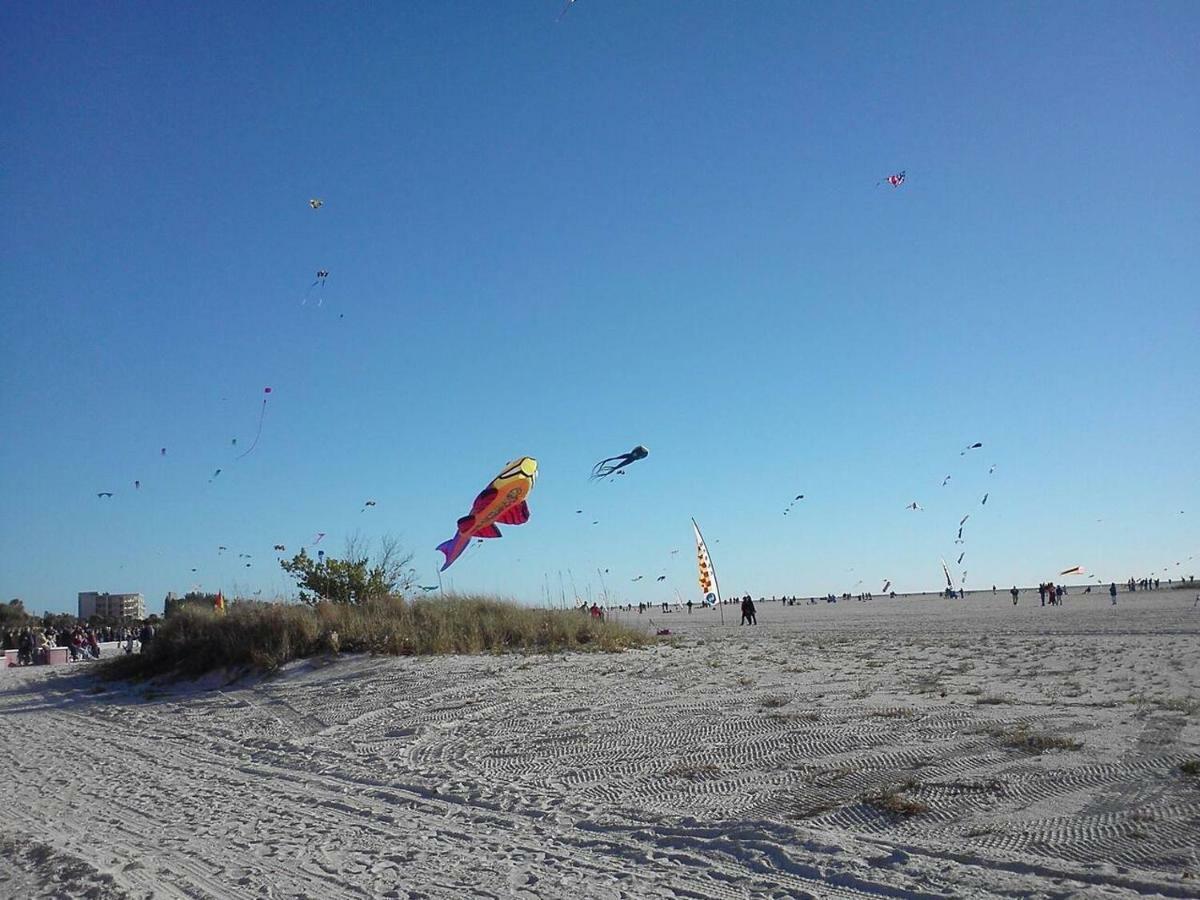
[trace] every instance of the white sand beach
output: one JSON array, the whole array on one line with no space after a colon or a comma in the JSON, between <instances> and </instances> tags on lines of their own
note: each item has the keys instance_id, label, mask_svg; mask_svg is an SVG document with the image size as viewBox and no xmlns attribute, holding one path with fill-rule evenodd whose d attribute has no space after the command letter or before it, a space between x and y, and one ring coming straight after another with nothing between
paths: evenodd
<instances>
[{"instance_id":1,"label":"white sand beach","mask_svg":"<svg viewBox=\"0 0 1200 900\"><path fill-rule=\"evenodd\" d=\"M1003 590L954 601L929 597L788 607L760 603L758 627L738 627L736 606L717 611L620 614L625 621L672 629L671 643L616 655L332 659L294 664L267 680L127 687L98 684L85 665L0 671L0 758L7 776L0 829L0 897L313 898L528 897L669 898L1200 897L1200 779L1178 768L1200 754L1200 614L1191 591L1121 594L1114 609L1106 593L1068 596L1063 608L1044 607L1027 591L1016 608Z\"/></svg>"}]
</instances>

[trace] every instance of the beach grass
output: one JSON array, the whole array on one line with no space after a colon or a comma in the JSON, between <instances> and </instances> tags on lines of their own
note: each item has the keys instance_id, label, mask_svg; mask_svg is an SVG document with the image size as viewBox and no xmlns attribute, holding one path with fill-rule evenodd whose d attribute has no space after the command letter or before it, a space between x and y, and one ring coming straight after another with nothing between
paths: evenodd
<instances>
[{"instance_id":1,"label":"beach grass","mask_svg":"<svg viewBox=\"0 0 1200 900\"><path fill-rule=\"evenodd\" d=\"M574 611L536 609L484 596L452 596L443 598L411 600L393 597L356 605L323 602L313 605L273 603L238 603L222 615L206 609L187 608L167 618L143 653L121 656L103 663L102 674L110 679L133 680L162 675L188 678L219 670L273 671L289 661L338 652L409 656L415 655L590 651L615 652L652 643L654 639L637 630Z\"/></svg>"}]
</instances>

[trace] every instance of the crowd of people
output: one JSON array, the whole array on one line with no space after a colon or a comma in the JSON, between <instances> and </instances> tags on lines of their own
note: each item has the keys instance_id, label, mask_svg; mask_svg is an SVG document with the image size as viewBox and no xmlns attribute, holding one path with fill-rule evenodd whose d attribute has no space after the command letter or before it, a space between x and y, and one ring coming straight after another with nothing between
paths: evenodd
<instances>
[{"instance_id":1,"label":"crowd of people","mask_svg":"<svg viewBox=\"0 0 1200 900\"><path fill-rule=\"evenodd\" d=\"M59 628L37 625L5 630L2 635L3 650L17 650L17 665L39 665L50 662L50 649L67 648L70 662L100 659L103 643L117 643L126 653L145 652L154 635L154 626L148 622L138 626L100 626L92 627L79 624Z\"/></svg>"}]
</instances>

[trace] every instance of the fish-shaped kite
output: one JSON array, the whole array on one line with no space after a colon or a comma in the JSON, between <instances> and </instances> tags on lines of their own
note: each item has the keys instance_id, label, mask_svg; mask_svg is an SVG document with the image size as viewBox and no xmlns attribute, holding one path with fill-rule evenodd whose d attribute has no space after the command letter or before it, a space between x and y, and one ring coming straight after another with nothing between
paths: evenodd
<instances>
[{"instance_id":1,"label":"fish-shaped kite","mask_svg":"<svg viewBox=\"0 0 1200 900\"><path fill-rule=\"evenodd\" d=\"M537 476L537 461L530 457L522 457L507 464L505 468L475 499L470 513L458 520L456 536L436 547L446 558L440 570L445 571L463 552L473 538L498 538L502 536L497 524L520 525L528 521L530 513L526 500Z\"/></svg>"}]
</instances>

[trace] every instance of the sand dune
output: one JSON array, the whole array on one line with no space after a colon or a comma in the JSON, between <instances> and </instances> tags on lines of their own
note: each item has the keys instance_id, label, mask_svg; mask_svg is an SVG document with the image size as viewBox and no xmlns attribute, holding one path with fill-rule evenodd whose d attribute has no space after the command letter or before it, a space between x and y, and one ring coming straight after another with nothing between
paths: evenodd
<instances>
[{"instance_id":1,"label":"sand dune","mask_svg":"<svg viewBox=\"0 0 1200 900\"><path fill-rule=\"evenodd\" d=\"M983 593L962 601L920 598L798 607L761 604L758 628L740 627L733 607L720 628L716 611L622 616L627 620L673 629L672 644L618 655L342 659L293 665L274 678L237 683L102 689L80 668L0 671L0 757L10 775L0 832L0 895L129 897L906 897L1200 896L1200 779L1179 772L1180 763L1200 756L1200 614L1188 592L1119 596L1070 596L1061 610Z\"/></svg>"}]
</instances>

